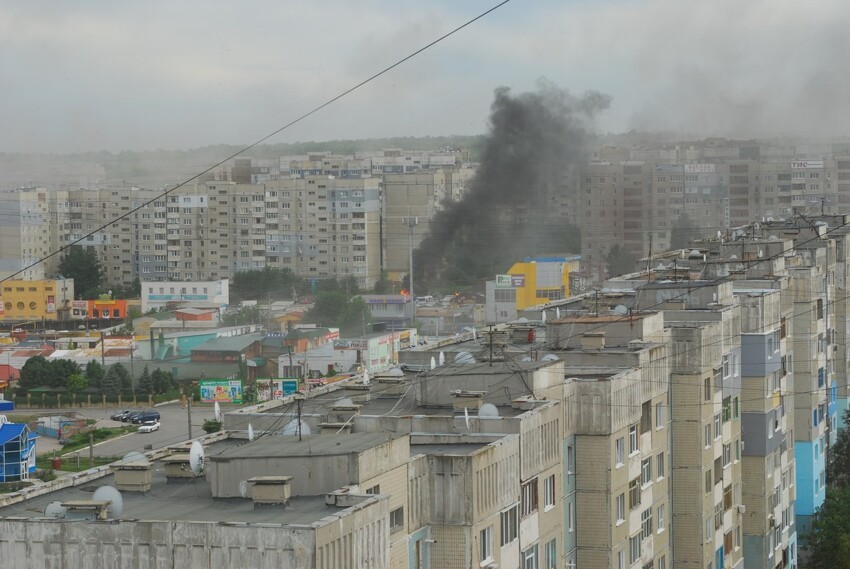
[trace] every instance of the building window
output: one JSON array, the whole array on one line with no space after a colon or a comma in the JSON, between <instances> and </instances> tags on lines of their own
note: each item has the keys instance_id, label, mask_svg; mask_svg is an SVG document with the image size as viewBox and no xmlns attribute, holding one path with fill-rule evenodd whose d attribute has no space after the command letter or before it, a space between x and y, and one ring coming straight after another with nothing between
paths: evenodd
<instances>
[{"instance_id":1,"label":"building window","mask_svg":"<svg viewBox=\"0 0 850 569\"><path fill-rule=\"evenodd\" d=\"M616 517L617 524L623 523L625 520L625 495L622 493L616 497L616 511L617 519Z\"/></svg>"},{"instance_id":2,"label":"building window","mask_svg":"<svg viewBox=\"0 0 850 569\"><path fill-rule=\"evenodd\" d=\"M625 569L626 566L625 561L625 552L621 550L617 552L617 569Z\"/></svg>"},{"instance_id":3,"label":"building window","mask_svg":"<svg viewBox=\"0 0 850 569\"><path fill-rule=\"evenodd\" d=\"M629 429L629 453L630 455L638 452L639 448L639 441L638 436L637 425L632 425Z\"/></svg>"},{"instance_id":4,"label":"building window","mask_svg":"<svg viewBox=\"0 0 850 569\"><path fill-rule=\"evenodd\" d=\"M657 478L660 479L664 478L665 474L665 456L663 451L657 455Z\"/></svg>"},{"instance_id":5,"label":"building window","mask_svg":"<svg viewBox=\"0 0 850 569\"><path fill-rule=\"evenodd\" d=\"M371 495L380 494L380 485L376 485L366 489L365 493ZM288 376L283 376L286 377Z\"/></svg>"},{"instance_id":6,"label":"building window","mask_svg":"<svg viewBox=\"0 0 850 569\"><path fill-rule=\"evenodd\" d=\"M545 569L557 569L557 544L555 539L553 539L547 543L545 548L546 554L545 564Z\"/></svg>"},{"instance_id":7,"label":"building window","mask_svg":"<svg viewBox=\"0 0 850 569\"><path fill-rule=\"evenodd\" d=\"M658 532L662 532L665 528L665 508L664 504L657 506L657 528Z\"/></svg>"},{"instance_id":8,"label":"building window","mask_svg":"<svg viewBox=\"0 0 850 569\"><path fill-rule=\"evenodd\" d=\"M522 569L539 569L538 567L537 544L529 548L522 552Z\"/></svg>"},{"instance_id":9,"label":"building window","mask_svg":"<svg viewBox=\"0 0 850 569\"><path fill-rule=\"evenodd\" d=\"M656 429L660 429L664 427L666 420L666 408L663 403L657 403L656 406L656 422L655 420Z\"/></svg>"},{"instance_id":10,"label":"building window","mask_svg":"<svg viewBox=\"0 0 850 569\"><path fill-rule=\"evenodd\" d=\"M705 401L709 401L711 398L711 391L710 378L705 378L704 383L704 397Z\"/></svg>"},{"instance_id":11,"label":"building window","mask_svg":"<svg viewBox=\"0 0 850 569\"><path fill-rule=\"evenodd\" d=\"M712 488L713 488L712 479L712 471L710 467L705 473L705 492L707 493L711 492Z\"/></svg>"},{"instance_id":12,"label":"building window","mask_svg":"<svg viewBox=\"0 0 850 569\"><path fill-rule=\"evenodd\" d=\"M500 545L503 547L509 543L517 539L518 535L518 506L514 506L509 509L501 513L501 541Z\"/></svg>"},{"instance_id":13,"label":"building window","mask_svg":"<svg viewBox=\"0 0 850 569\"><path fill-rule=\"evenodd\" d=\"M707 448L711 446L712 437L711 436L711 425L710 424L704 426L704 444L705 448Z\"/></svg>"},{"instance_id":14,"label":"building window","mask_svg":"<svg viewBox=\"0 0 850 569\"><path fill-rule=\"evenodd\" d=\"M544 479L544 508L547 509L551 508L555 506L555 476L554 474Z\"/></svg>"},{"instance_id":15,"label":"building window","mask_svg":"<svg viewBox=\"0 0 850 569\"><path fill-rule=\"evenodd\" d=\"M537 477L521 485L521 514L523 518L537 511L538 507L538 496Z\"/></svg>"},{"instance_id":16,"label":"building window","mask_svg":"<svg viewBox=\"0 0 850 569\"><path fill-rule=\"evenodd\" d=\"M652 473L651 458L642 460L641 465L641 484L645 486L652 482Z\"/></svg>"},{"instance_id":17,"label":"building window","mask_svg":"<svg viewBox=\"0 0 850 569\"><path fill-rule=\"evenodd\" d=\"M640 505L641 493L639 479L635 478L629 482L629 506L630 510L635 508Z\"/></svg>"},{"instance_id":18,"label":"building window","mask_svg":"<svg viewBox=\"0 0 850 569\"><path fill-rule=\"evenodd\" d=\"M615 440L615 462L618 467L623 465L624 461L624 439L625 438L621 437Z\"/></svg>"},{"instance_id":19,"label":"building window","mask_svg":"<svg viewBox=\"0 0 850 569\"><path fill-rule=\"evenodd\" d=\"M492 529L493 531L492 525L480 531L480 562L483 563L492 560L493 556Z\"/></svg>"},{"instance_id":20,"label":"building window","mask_svg":"<svg viewBox=\"0 0 850 569\"><path fill-rule=\"evenodd\" d=\"M571 534L573 532L575 527L574 520L575 517L574 512L574 504L570 500L567 504L567 514L568 530Z\"/></svg>"},{"instance_id":21,"label":"building window","mask_svg":"<svg viewBox=\"0 0 850 569\"><path fill-rule=\"evenodd\" d=\"M404 524L404 507L400 507L390 512L390 525L391 533L402 529Z\"/></svg>"},{"instance_id":22,"label":"building window","mask_svg":"<svg viewBox=\"0 0 850 569\"><path fill-rule=\"evenodd\" d=\"M639 532L637 535L630 537L629 542L630 554L629 558L630 564L634 564L640 557L641 534Z\"/></svg>"},{"instance_id":23,"label":"building window","mask_svg":"<svg viewBox=\"0 0 850 569\"><path fill-rule=\"evenodd\" d=\"M714 416L714 437L719 439L722 435L722 427L721 414L719 413Z\"/></svg>"},{"instance_id":24,"label":"building window","mask_svg":"<svg viewBox=\"0 0 850 569\"><path fill-rule=\"evenodd\" d=\"M644 539L645 539L651 536L653 531L652 508L651 506L644 510L641 515L642 533Z\"/></svg>"},{"instance_id":25,"label":"building window","mask_svg":"<svg viewBox=\"0 0 850 569\"><path fill-rule=\"evenodd\" d=\"M574 452L574 446L567 446L567 471L569 475L574 472L575 459Z\"/></svg>"}]
</instances>

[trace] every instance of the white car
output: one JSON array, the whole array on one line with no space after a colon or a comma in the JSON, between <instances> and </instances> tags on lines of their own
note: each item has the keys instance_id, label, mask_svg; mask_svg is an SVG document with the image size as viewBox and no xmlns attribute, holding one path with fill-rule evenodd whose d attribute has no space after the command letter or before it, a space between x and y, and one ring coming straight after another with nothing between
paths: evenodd
<instances>
[{"instance_id":1,"label":"white car","mask_svg":"<svg viewBox=\"0 0 850 569\"><path fill-rule=\"evenodd\" d=\"M159 430L161 424L157 421L153 421L145 423L138 428L138 433L148 433Z\"/></svg>"}]
</instances>

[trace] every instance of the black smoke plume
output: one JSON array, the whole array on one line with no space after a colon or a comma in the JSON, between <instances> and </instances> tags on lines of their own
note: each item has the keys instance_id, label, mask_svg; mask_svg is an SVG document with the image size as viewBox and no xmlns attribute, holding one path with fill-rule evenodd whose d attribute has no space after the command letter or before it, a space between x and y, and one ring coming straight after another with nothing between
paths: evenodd
<instances>
[{"instance_id":1,"label":"black smoke plume","mask_svg":"<svg viewBox=\"0 0 850 569\"><path fill-rule=\"evenodd\" d=\"M509 268L510 264L532 254L578 252L580 237L576 228L557 219L554 205L564 190L569 165L580 160L587 127L595 114L609 105L611 98L596 91L577 97L547 81L541 81L535 92L512 95L508 88L497 88L489 119L489 129L478 169L461 200L456 202L447 201L430 223L429 231L415 252L414 284L417 290L427 290L463 288Z\"/></svg>"}]
</instances>

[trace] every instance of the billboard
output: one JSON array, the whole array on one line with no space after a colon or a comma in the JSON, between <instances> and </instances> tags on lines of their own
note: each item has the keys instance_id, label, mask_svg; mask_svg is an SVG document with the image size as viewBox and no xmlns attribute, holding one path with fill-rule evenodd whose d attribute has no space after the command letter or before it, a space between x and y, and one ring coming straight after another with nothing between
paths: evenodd
<instances>
[{"instance_id":1,"label":"billboard","mask_svg":"<svg viewBox=\"0 0 850 569\"><path fill-rule=\"evenodd\" d=\"M792 169L823 169L823 160L804 160L802 161L792 161L791 165Z\"/></svg>"},{"instance_id":2,"label":"billboard","mask_svg":"<svg viewBox=\"0 0 850 569\"><path fill-rule=\"evenodd\" d=\"M201 401L209 403L215 402L224 403L234 403L241 404L243 401L243 388L241 380L202 380L200 383L200 389Z\"/></svg>"},{"instance_id":3,"label":"billboard","mask_svg":"<svg viewBox=\"0 0 850 569\"><path fill-rule=\"evenodd\" d=\"M256 379L257 397L258 402L268 401L274 399L282 399L299 391L299 379Z\"/></svg>"},{"instance_id":4,"label":"billboard","mask_svg":"<svg viewBox=\"0 0 850 569\"><path fill-rule=\"evenodd\" d=\"M514 285L512 285L511 275L507 274L500 274L495 276L495 286L498 288L510 288Z\"/></svg>"}]
</instances>

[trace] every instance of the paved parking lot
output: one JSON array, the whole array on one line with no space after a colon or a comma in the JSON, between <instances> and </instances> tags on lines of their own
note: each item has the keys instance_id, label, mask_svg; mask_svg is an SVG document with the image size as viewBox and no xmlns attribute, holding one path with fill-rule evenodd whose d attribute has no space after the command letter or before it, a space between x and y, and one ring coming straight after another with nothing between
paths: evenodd
<instances>
[{"instance_id":1,"label":"paved parking lot","mask_svg":"<svg viewBox=\"0 0 850 569\"><path fill-rule=\"evenodd\" d=\"M132 451L144 452L149 444L152 450L188 440L188 412L178 403L159 406L155 408L161 415L160 430L150 433L132 433L119 438L103 442L93 447L96 456L121 456ZM108 418L122 409L116 408L86 408L73 410L78 416L97 420L98 427L114 427L128 424L112 420ZM214 408L210 405L192 405L192 436L196 437L205 434L201 427L205 420L214 418ZM60 448L56 441L43 438L37 443L39 455L51 452L53 448ZM37 414L40 411L20 409L18 413ZM83 457L88 457L88 448L79 451ZM58 410L49 410L51 414Z\"/></svg>"}]
</instances>

